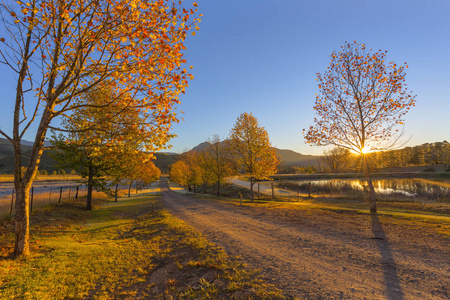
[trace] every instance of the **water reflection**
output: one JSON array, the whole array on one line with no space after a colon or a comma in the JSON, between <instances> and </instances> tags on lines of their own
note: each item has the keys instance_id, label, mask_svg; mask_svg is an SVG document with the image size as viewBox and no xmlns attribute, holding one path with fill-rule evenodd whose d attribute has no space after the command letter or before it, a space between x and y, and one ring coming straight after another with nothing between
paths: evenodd
<instances>
[{"instance_id":1,"label":"water reflection","mask_svg":"<svg viewBox=\"0 0 450 300\"><path fill-rule=\"evenodd\" d=\"M450 179L432 179L434 180L427 179L413 178L411 179L373 179L374 188L377 193L387 194L398 193L410 196L414 196L420 194L444 194L450 192ZM356 190L363 190L367 188L367 183L365 180L357 179L334 179L332 180L316 180L311 182L314 186L323 187L345 188L350 187ZM296 181L297 184L305 183L305 181Z\"/></svg>"}]
</instances>

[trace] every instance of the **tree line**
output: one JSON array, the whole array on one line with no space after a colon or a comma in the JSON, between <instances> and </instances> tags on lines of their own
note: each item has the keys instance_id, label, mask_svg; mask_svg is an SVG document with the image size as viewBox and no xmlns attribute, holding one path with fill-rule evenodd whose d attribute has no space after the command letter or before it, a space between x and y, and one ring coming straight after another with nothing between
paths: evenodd
<instances>
[{"instance_id":1,"label":"tree line","mask_svg":"<svg viewBox=\"0 0 450 300\"><path fill-rule=\"evenodd\" d=\"M371 152L367 154L368 160L372 171L377 171L385 168L398 167L427 166L426 171L435 171L434 166L436 165L443 164L446 171L450 171L450 167L446 166L450 163L450 144L445 139L443 142L425 143L425 144L393 150L379 151ZM324 151L318 162L320 172L330 173L359 172L361 169L361 160L360 156L353 153L347 149L337 147L332 149Z\"/></svg>"},{"instance_id":2,"label":"tree line","mask_svg":"<svg viewBox=\"0 0 450 300\"><path fill-rule=\"evenodd\" d=\"M242 113L237 119L235 125L231 130L228 139L222 141L218 135L216 135L208 141L208 145L204 150L198 151L192 151L182 154L180 160L176 162L171 166L170 175L171 180L185 187L189 190L200 188L204 191L207 185L215 184L217 188L217 194L220 195L220 189L226 177L239 174L245 174L250 178L251 196L253 201L253 186L256 181L261 180L269 179L271 175L275 174L280 161L277 151L271 145L268 134L264 127L260 126L258 120L250 113Z\"/></svg>"}]
</instances>

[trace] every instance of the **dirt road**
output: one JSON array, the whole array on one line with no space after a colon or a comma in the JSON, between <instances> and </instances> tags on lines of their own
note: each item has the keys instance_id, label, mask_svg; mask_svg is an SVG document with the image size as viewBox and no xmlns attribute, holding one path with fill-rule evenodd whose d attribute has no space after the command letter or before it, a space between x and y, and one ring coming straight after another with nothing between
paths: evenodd
<instances>
[{"instance_id":1,"label":"dirt road","mask_svg":"<svg viewBox=\"0 0 450 300\"><path fill-rule=\"evenodd\" d=\"M427 227L421 228L410 224L407 220L399 222L384 216L306 209L271 209L262 207L236 206L179 194L169 190L166 183L162 182L162 198L165 205L173 214L196 228L231 255L238 256L252 268L260 269L264 279L281 289L288 298L325 299L450 299L450 238Z\"/></svg>"}]
</instances>

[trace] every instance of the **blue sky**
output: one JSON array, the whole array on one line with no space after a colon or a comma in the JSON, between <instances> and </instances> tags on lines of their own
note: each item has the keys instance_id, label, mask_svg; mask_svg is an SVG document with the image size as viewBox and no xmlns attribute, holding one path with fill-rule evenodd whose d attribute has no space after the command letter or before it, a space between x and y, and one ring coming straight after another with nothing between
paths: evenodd
<instances>
[{"instance_id":1,"label":"blue sky","mask_svg":"<svg viewBox=\"0 0 450 300\"><path fill-rule=\"evenodd\" d=\"M199 12L204 14L197 36L188 39L186 56L189 64L194 66L193 73L195 77L181 101L180 109L184 112L184 121L174 127L177 138L173 139L173 151L177 152L191 148L214 134L226 137L241 112L251 112L267 130L273 145L279 148L290 149L305 154L322 154L323 148L306 145L301 132L312 124L314 117L313 105L317 91L316 72L324 72L330 61L330 54L347 41L365 43L368 48L388 50L387 60L399 63L407 62L409 66L406 79L408 86L417 96L417 106L406 116L405 139L411 137L407 145L412 145L450 139L450 17L450 1L319 1L281 0L275 1L257 0L235 1L199 0Z\"/></svg>"},{"instance_id":2,"label":"blue sky","mask_svg":"<svg viewBox=\"0 0 450 300\"><path fill-rule=\"evenodd\" d=\"M406 79L408 86L417 96L417 105L406 117L405 138L411 137L407 145L413 145L450 139L450 17L450 0L415 1L411 0L380 1L320 0L197 0L199 12L204 14L197 36L188 38L186 57L188 64L194 66L192 72L195 78L181 99L178 109L184 111L184 120L174 126L174 133L179 136L172 140L173 149L167 151L179 152L190 149L215 134L226 138L240 113L251 112L267 130L273 145L283 149L290 149L305 154L321 154L324 148L305 145L301 129L311 126L315 116L313 106L317 90L316 73L325 71L330 61L330 54L347 41L363 42L368 48L388 50L387 60L399 63L407 62L409 66ZM0 66L0 84L2 91L0 115L0 128L9 133L12 119L14 88L13 76L5 66ZM26 136L28 140L34 139L34 133Z\"/></svg>"}]
</instances>

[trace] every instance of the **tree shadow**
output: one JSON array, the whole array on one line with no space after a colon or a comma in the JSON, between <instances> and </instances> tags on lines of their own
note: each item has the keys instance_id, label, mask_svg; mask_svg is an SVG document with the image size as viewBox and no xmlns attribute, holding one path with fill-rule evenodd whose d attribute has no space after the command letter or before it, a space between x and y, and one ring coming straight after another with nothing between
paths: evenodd
<instances>
[{"instance_id":1,"label":"tree shadow","mask_svg":"<svg viewBox=\"0 0 450 300\"><path fill-rule=\"evenodd\" d=\"M396 265L385 233L379 220L377 213L371 213L372 223L372 232L374 236L372 238L375 242L378 248L381 255L381 260L384 278L384 283L386 287L387 299L404 300L404 295L401 286Z\"/></svg>"}]
</instances>

